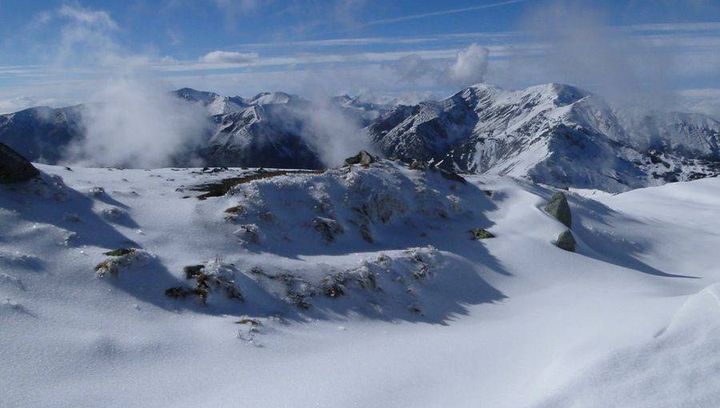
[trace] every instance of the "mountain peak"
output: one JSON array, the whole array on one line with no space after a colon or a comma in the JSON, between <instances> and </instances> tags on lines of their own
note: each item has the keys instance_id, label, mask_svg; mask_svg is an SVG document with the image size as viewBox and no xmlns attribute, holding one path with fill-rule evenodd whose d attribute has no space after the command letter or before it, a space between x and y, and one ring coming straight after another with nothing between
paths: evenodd
<instances>
[{"instance_id":1,"label":"mountain peak","mask_svg":"<svg viewBox=\"0 0 720 408\"><path fill-rule=\"evenodd\" d=\"M185 87L177 90L172 93L180 98L193 102L197 102L210 103L214 99L218 97L219 95L213 92L204 91L200 91L190 88Z\"/></svg>"}]
</instances>

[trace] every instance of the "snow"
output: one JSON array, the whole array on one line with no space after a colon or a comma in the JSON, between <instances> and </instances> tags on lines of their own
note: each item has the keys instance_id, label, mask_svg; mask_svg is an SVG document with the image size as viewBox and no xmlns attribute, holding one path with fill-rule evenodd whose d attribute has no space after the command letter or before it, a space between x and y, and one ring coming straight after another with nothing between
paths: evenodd
<instances>
[{"instance_id":1,"label":"snow","mask_svg":"<svg viewBox=\"0 0 720 408\"><path fill-rule=\"evenodd\" d=\"M717 282L720 179L707 179L642 189L614 195L588 190L568 192L578 253L563 252L551 243L565 228L541 210L554 190L522 180L497 176L467 176L467 184L449 180L437 172L415 171L385 160L372 166L268 177L233 187L226 196L198 200L194 186L257 173L252 169L211 172L194 169L129 170L72 168L39 165L44 178L26 185L0 185L0 383L0 407L182 407L205 406L300 407L390 406L397 407L564 407L717 406L720 402L717 374L720 327ZM187 265L202 265L208 276L231 280L245 300L229 299L219 289L211 291L204 305L198 297L171 299L163 294L169 287L196 285L182 273ZM96 275L95 266L111 257L103 253L119 248L139 248L116 273ZM488 228L497 238L473 242L469 228ZM310 304L308 309L297 307L299 299Z\"/></svg>"}]
</instances>

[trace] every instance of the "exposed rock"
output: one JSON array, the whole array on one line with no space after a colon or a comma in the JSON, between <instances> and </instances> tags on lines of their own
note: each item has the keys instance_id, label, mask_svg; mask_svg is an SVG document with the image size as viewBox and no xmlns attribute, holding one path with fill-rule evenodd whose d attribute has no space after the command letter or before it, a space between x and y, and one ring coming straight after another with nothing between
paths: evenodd
<instances>
[{"instance_id":1,"label":"exposed rock","mask_svg":"<svg viewBox=\"0 0 720 408\"><path fill-rule=\"evenodd\" d=\"M488 231L482 228L475 228L470 231L472 235L472 239L477 240L487 239L496 237L495 236L495 235Z\"/></svg>"},{"instance_id":2,"label":"exposed rock","mask_svg":"<svg viewBox=\"0 0 720 408\"><path fill-rule=\"evenodd\" d=\"M26 159L6 145L1 143L0 144L0 183L15 183L27 181L39 175L39 171Z\"/></svg>"},{"instance_id":3,"label":"exposed rock","mask_svg":"<svg viewBox=\"0 0 720 408\"><path fill-rule=\"evenodd\" d=\"M345 294L345 290L343 286L344 281L344 277L340 274L339 275L327 276L322 279L323 293L328 297L332 298L336 298L341 296Z\"/></svg>"},{"instance_id":4,"label":"exposed rock","mask_svg":"<svg viewBox=\"0 0 720 408\"><path fill-rule=\"evenodd\" d=\"M252 318L248 317L244 317L234 323L237 324L255 326L261 326L261 322L257 319Z\"/></svg>"},{"instance_id":5,"label":"exposed rock","mask_svg":"<svg viewBox=\"0 0 720 408\"><path fill-rule=\"evenodd\" d=\"M165 295L171 298L176 299L185 298L191 295L192 294L192 290L188 288L182 287L171 287L173 288L169 288L165 291Z\"/></svg>"},{"instance_id":6,"label":"exposed rock","mask_svg":"<svg viewBox=\"0 0 720 408\"><path fill-rule=\"evenodd\" d=\"M434 171L438 171L442 177L448 180L453 181L454 181L465 184L467 182L465 178L454 172L438 167L432 167L430 168Z\"/></svg>"},{"instance_id":7,"label":"exposed rock","mask_svg":"<svg viewBox=\"0 0 720 408\"><path fill-rule=\"evenodd\" d=\"M191 279L195 278L201 274L202 274L205 267L205 265L190 265L184 267L183 270L186 279Z\"/></svg>"},{"instance_id":8,"label":"exposed rock","mask_svg":"<svg viewBox=\"0 0 720 408\"><path fill-rule=\"evenodd\" d=\"M121 248L106 252L105 251L104 255L115 257L119 257L133 253L136 250L133 248Z\"/></svg>"},{"instance_id":9,"label":"exposed rock","mask_svg":"<svg viewBox=\"0 0 720 408\"><path fill-rule=\"evenodd\" d=\"M378 162L376 158L366 151L362 150L356 155L345 159L345 165L352 165L356 164L364 166L368 166L372 163Z\"/></svg>"},{"instance_id":10,"label":"exposed rock","mask_svg":"<svg viewBox=\"0 0 720 408\"><path fill-rule=\"evenodd\" d=\"M122 248L111 251L105 253L109 258L94 267L97 276L102 277L110 275L115 277L119 275L120 270L124 268L129 268L135 264L139 264L144 262L151 258L151 255L142 250L134 248Z\"/></svg>"},{"instance_id":11,"label":"exposed rock","mask_svg":"<svg viewBox=\"0 0 720 408\"><path fill-rule=\"evenodd\" d=\"M226 214L224 218L228 221L234 221L246 215L247 212L245 208L241 205L231 207L227 208L224 212Z\"/></svg>"},{"instance_id":12,"label":"exposed rock","mask_svg":"<svg viewBox=\"0 0 720 408\"><path fill-rule=\"evenodd\" d=\"M316 217L313 221L313 227L316 231L320 233L325 241L329 243L335 241L336 237L344 232L343 228L336 220L328 218L322 217Z\"/></svg>"},{"instance_id":13,"label":"exposed rock","mask_svg":"<svg viewBox=\"0 0 720 408\"><path fill-rule=\"evenodd\" d=\"M573 227L572 226L572 220L571 211L567 199L566 195L562 192L556 192L551 198L548 203L545 207L545 211L550 215L562 223L569 228Z\"/></svg>"},{"instance_id":14,"label":"exposed rock","mask_svg":"<svg viewBox=\"0 0 720 408\"><path fill-rule=\"evenodd\" d=\"M375 243L368 225L366 224L362 224L359 229L361 236L363 240L369 243Z\"/></svg>"},{"instance_id":15,"label":"exposed rock","mask_svg":"<svg viewBox=\"0 0 720 408\"><path fill-rule=\"evenodd\" d=\"M571 231L570 230L566 230L560 234L556 242L556 246L562 249L567 251L574 252L576 248L576 241Z\"/></svg>"},{"instance_id":16,"label":"exposed rock","mask_svg":"<svg viewBox=\"0 0 720 408\"><path fill-rule=\"evenodd\" d=\"M234 235L239 238L243 242L249 244L259 244L260 240L259 227L255 224L242 224L239 229L234 232Z\"/></svg>"},{"instance_id":17,"label":"exposed rock","mask_svg":"<svg viewBox=\"0 0 720 408\"><path fill-rule=\"evenodd\" d=\"M428 167L428 163L420 160L413 160L409 165L408 167L412 170L426 170Z\"/></svg>"},{"instance_id":18,"label":"exposed rock","mask_svg":"<svg viewBox=\"0 0 720 408\"><path fill-rule=\"evenodd\" d=\"M244 299L243 295L235 285L234 281L219 272L215 273L206 271L206 265L200 264L198 265L190 265L183 268L185 278L189 280L195 280L196 284L195 288L179 287L173 287L166 290L165 295L169 297L177 299L192 296L197 296L202 304L206 304L208 297L213 290L223 290L228 298L242 302Z\"/></svg>"},{"instance_id":19,"label":"exposed rock","mask_svg":"<svg viewBox=\"0 0 720 408\"><path fill-rule=\"evenodd\" d=\"M101 197L105 195L106 193L103 187L96 186L91 188L88 191L88 195L92 197Z\"/></svg>"},{"instance_id":20,"label":"exposed rock","mask_svg":"<svg viewBox=\"0 0 720 408\"><path fill-rule=\"evenodd\" d=\"M253 181L287 175L288 174L301 174L314 173L311 171L287 170L271 171L266 171L262 168L252 174L244 175L240 177L233 177L194 186L191 190L205 193L196 197L201 200L214 197L220 197L226 195L234 188L240 185L249 183ZM316 171L315 173L320 173Z\"/></svg>"}]
</instances>

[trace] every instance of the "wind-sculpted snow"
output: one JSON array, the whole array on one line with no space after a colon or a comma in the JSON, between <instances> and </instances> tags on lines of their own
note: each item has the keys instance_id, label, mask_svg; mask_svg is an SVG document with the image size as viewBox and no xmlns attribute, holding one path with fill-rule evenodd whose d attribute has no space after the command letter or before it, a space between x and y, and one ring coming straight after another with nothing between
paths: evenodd
<instances>
[{"instance_id":1,"label":"wind-sculpted snow","mask_svg":"<svg viewBox=\"0 0 720 408\"><path fill-rule=\"evenodd\" d=\"M709 306L675 313L689 297L719 279L717 248L720 184L713 178L611 195L594 190L565 190L572 218L575 253L556 248L555 239L568 228L543 210L557 189L521 180L485 175L454 176L429 168L373 159L356 165L319 172L295 172L239 168L126 170L37 165L42 176L25 183L0 186L0 382L3 386L3 404L15 407L122 405L126 407L173 406L230 406L241 400L253 406L508 406L570 406L573 401L628 407L669 401L670 406L714 405L714 314ZM202 189L223 185L210 196Z\"/></svg>"},{"instance_id":2,"label":"wind-sculpted snow","mask_svg":"<svg viewBox=\"0 0 720 408\"><path fill-rule=\"evenodd\" d=\"M710 407L720 405L720 381L715 374L720 363L720 288L715 284L689 297L674 315L668 326L641 344L621 349L588 368L578 377L554 395L536 406L557 408L578 406L593 407L621 406L626 407Z\"/></svg>"}]
</instances>

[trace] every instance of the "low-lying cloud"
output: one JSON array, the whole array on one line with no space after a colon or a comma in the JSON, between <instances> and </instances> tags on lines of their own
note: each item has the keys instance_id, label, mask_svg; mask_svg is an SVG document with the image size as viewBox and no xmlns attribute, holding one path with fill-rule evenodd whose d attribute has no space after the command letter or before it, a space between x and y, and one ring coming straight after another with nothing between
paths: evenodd
<instances>
[{"instance_id":1,"label":"low-lying cloud","mask_svg":"<svg viewBox=\"0 0 720 408\"><path fill-rule=\"evenodd\" d=\"M86 166L136 167L147 168L171 166L174 158L189 151L201 142L201 137L207 130L208 125L206 112L201 106L187 103L171 95L168 90L149 81L116 78L106 82L94 96L94 100L85 106L83 121L85 136L82 140L70 147L68 161Z\"/></svg>"},{"instance_id":2,"label":"low-lying cloud","mask_svg":"<svg viewBox=\"0 0 720 408\"><path fill-rule=\"evenodd\" d=\"M149 58L127 53L114 37L121 28L107 12L66 4L47 16L46 22L60 22L59 45L56 60L57 69L66 69L71 72L78 69L86 69L92 72L93 89L82 112L82 125L85 135L68 148L67 162L91 166L146 167L157 167L171 165L175 156L184 152L188 147L198 143L207 130L208 120L203 109L184 102L170 94L170 87L153 77Z\"/></svg>"}]
</instances>

